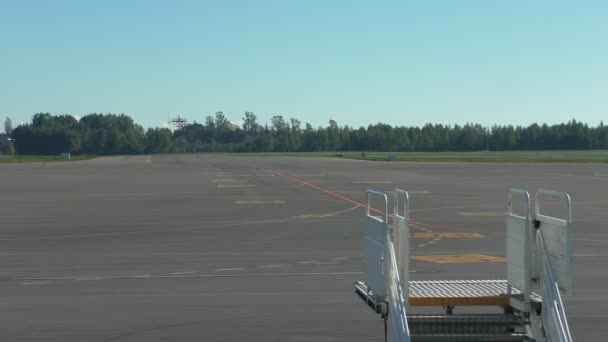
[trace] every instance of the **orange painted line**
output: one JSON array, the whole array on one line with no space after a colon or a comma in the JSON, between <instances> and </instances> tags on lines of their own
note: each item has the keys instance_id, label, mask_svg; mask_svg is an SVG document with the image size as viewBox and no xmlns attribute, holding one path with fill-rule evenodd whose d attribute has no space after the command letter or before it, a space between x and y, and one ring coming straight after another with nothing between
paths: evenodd
<instances>
[{"instance_id":1,"label":"orange painted line","mask_svg":"<svg viewBox=\"0 0 608 342\"><path fill-rule=\"evenodd\" d=\"M236 162L250 167L268 172L280 176L322 192L334 197L362 207L368 206L351 198L347 197L305 181L277 171L240 161L236 161ZM497 234L506 235L506 233L496 232L488 232L481 229L462 228L460 227L439 225L426 223L418 221L408 220L410 223L429 227L461 230L466 231L479 232L483 231L487 234ZM384 212L371 206L370 211L383 215ZM389 218L394 216L389 214Z\"/></svg>"},{"instance_id":2,"label":"orange painted line","mask_svg":"<svg viewBox=\"0 0 608 342\"><path fill-rule=\"evenodd\" d=\"M237 162L254 168L259 169L281 176L290 180L320 191L353 204L360 206L366 206L366 205L355 200L318 186L300 179L269 169L268 169L251 164L239 161ZM370 208L374 211L378 213L383 213L382 211L372 208Z\"/></svg>"}]
</instances>

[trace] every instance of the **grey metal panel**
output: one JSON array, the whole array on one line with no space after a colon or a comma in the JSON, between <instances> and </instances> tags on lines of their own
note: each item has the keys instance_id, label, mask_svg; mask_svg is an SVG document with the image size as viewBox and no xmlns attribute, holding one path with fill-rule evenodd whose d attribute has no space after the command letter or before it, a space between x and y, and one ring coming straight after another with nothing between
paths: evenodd
<instances>
[{"instance_id":1,"label":"grey metal panel","mask_svg":"<svg viewBox=\"0 0 608 342\"><path fill-rule=\"evenodd\" d=\"M571 215L571 211L570 196L566 193L540 189L536 194L535 217L540 223L540 230L544 238L544 244L548 255L554 278L558 285L560 290L569 295L572 294L572 251L570 237L570 229L572 220ZM540 195L560 198L564 200L567 208L566 217L563 219L547 216L541 213Z\"/></svg>"},{"instance_id":2,"label":"grey metal panel","mask_svg":"<svg viewBox=\"0 0 608 342\"><path fill-rule=\"evenodd\" d=\"M532 248L531 244L532 238L529 213L529 195L527 191L516 189L511 189L508 193L508 213L506 218L507 232L506 246L507 258L507 278L509 286L517 288L525 293L524 302L529 304L532 284L532 276L531 272L532 260ZM513 213L513 195L518 195L523 199L524 209L523 216L517 215Z\"/></svg>"},{"instance_id":3,"label":"grey metal panel","mask_svg":"<svg viewBox=\"0 0 608 342\"><path fill-rule=\"evenodd\" d=\"M388 243L389 260L389 270L388 275L389 299L388 303L389 307L387 321L387 341L404 342L410 342L410 334L407 319L406 307L398 271L395 251L391 242Z\"/></svg>"},{"instance_id":4,"label":"grey metal panel","mask_svg":"<svg viewBox=\"0 0 608 342\"><path fill-rule=\"evenodd\" d=\"M560 290L567 294L572 294L572 259L570 243L569 230L565 227L561 227L557 225L542 222L540 230L542 231L545 241L547 251L555 278Z\"/></svg>"},{"instance_id":5,"label":"grey metal panel","mask_svg":"<svg viewBox=\"0 0 608 342\"><path fill-rule=\"evenodd\" d=\"M386 298L387 293L385 268L384 264L387 257L386 239L387 231L387 224L373 217L367 217L364 232L364 265L365 281L369 289L371 289L379 300Z\"/></svg>"},{"instance_id":6,"label":"grey metal panel","mask_svg":"<svg viewBox=\"0 0 608 342\"><path fill-rule=\"evenodd\" d=\"M364 270L366 283L369 289L373 290L377 300L385 300L387 296L387 278L388 242L388 200L385 193L372 190L367 190L366 222L364 229ZM375 216L371 214L372 211L377 212L379 211L371 207L371 197L377 197L383 200L384 208L384 212L379 213L383 216Z\"/></svg>"},{"instance_id":7,"label":"grey metal panel","mask_svg":"<svg viewBox=\"0 0 608 342\"><path fill-rule=\"evenodd\" d=\"M541 274L541 281L543 293L543 304L541 316L544 329L548 342L572 342L565 312L561 298L558 285L553 275L551 261L552 259L548 253L545 242L543 231L537 232L538 248L541 256L541 261L543 266Z\"/></svg>"},{"instance_id":8,"label":"grey metal panel","mask_svg":"<svg viewBox=\"0 0 608 342\"><path fill-rule=\"evenodd\" d=\"M408 223L409 217L409 196L406 190L395 189L393 218L395 238L393 239L397 257L397 265L399 272L400 279L405 298L409 298L409 274L410 252L410 231ZM399 202L400 197L402 198L403 210L403 215L401 215L399 208L400 200ZM410 302L406 302L407 305Z\"/></svg>"},{"instance_id":9,"label":"grey metal panel","mask_svg":"<svg viewBox=\"0 0 608 342\"><path fill-rule=\"evenodd\" d=\"M509 285L525 291L530 288L529 256L530 252L530 240L526 237L529 233L528 228L528 221L519 217L507 216L507 243L506 247L507 261L507 278Z\"/></svg>"}]
</instances>

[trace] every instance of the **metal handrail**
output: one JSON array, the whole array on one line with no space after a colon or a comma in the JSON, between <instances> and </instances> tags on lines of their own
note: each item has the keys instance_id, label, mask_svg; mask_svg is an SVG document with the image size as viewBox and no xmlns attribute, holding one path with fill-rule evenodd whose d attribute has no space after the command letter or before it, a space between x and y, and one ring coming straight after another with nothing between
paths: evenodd
<instances>
[{"instance_id":1,"label":"metal handrail","mask_svg":"<svg viewBox=\"0 0 608 342\"><path fill-rule=\"evenodd\" d=\"M535 201L535 215L537 220L549 222L563 225L572 223L571 200L570 195L564 192L553 191L553 190L540 189L536 192ZM565 200L567 209L567 216L565 220L541 214L540 195L543 195L553 197L562 198Z\"/></svg>"},{"instance_id":2,"label":"metal handrail","mask_svg":"<svg viewBox=\"0 0 608 342\"><path fill-rule=\"evenodd\" d=\"M527 220L529 218L530 214L530 197L528 192L524 190L518 189L510 189L508 192L508 215L517 217L522 218ZM513 214L513 194L520 194L524 200L525 207L524 216L520 216L515 214Z\"/></svg>"},{"instance_id":3,"label":"metal handrail","mask_svg":"<svg viewBox=\"0 0 608 342\"><path fill-rule=\"evenodd\" d=\"M395 194L394 199L394 211L393 215L395 216L399 216L407 220L409 219L409 195L407 191L397 188L394 191ZM402 195L403 199L403 216L399 215L399 195Z\"/></svg>"},{"instance_id":4,"label":"metal handrail","mask_svg":"<svg viewBox=\"0 0 608 342\"><path fill-rule=\"evenodd\" d=\"M384 223L388 223L388 199L386 193L373 190L368 188L367 193L367 197L366 216L377 220ZM385 200L384 201L384 205L383 220L380 219L376 216L370 215L371 207L371 199L372 195L379 197L380 197Z\"/></svg>"},{"instance_id":5,"label":"metal handrail","mask_svg":"<svg viewBox=\"0 0 608 342\"><path fill-rule=\"evenodd\" d=\"M397 265L402 289L406 297L409 297L409 233L408 221L409 219L409 195L407 191L396 188L394 192L393 233L394 237L393 238L394 246L396 246ZM399 215L399 197L403 197L403 216Z\"/></svg>"},{"instance_id":6,"label":"metal handrail","mask_svg":"<svg viewBox=\"0 0 608 342\"><path fill-rule=\"evenodd\" d=\"M397 265L395 252L392 241L388 240L389 258L389 275L387 279L389 291L388 301L388 317L391 321L388 326L394 330L394 332L398 337L398 342L410 342L410 334L407 319L406 306Z\"/></svg>"}]
</instances>

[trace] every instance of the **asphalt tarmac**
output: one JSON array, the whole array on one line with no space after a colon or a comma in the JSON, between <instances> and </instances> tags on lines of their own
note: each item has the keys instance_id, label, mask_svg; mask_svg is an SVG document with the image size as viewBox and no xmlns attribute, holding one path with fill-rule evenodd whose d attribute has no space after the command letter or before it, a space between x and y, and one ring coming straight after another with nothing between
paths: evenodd
<instances>
[{"instance_id":1,"label":"asphalt tarmac","mask_svg":"<svg viewBox=\"0 0 608 342\"><path fill-rule=\"evenodd\" d=\"M441 257L450 264L413 259L411 279L504 279L506 191L511 187L535 191L538 187L570 192L573 202L574 295L564 299L574 341L608 341L608 313L608 228L608 164L477 164L373 162L320 158L194 155L111 157L64 163L0 164L0 329L4 341L383 341L383 322L354 294L352 282L363 278L362 235L366 188L386 191L401 188L411 191L412 233L463 233L452 237L412 238L413 257ZM549 201L542 206L550 213L561 215L559 203Z\"/></svg>"}]
</instances>

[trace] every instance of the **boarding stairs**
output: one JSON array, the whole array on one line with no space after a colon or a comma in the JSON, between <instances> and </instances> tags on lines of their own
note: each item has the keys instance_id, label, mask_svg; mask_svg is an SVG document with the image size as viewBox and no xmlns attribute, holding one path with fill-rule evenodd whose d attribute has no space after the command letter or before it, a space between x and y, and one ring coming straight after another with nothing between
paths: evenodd
<instances>
[{"instance_id":1,"label":"boarding stairs","mask_svg":"<svg viewBox=\"0 0 608 342\"><path fill-rule=\"evenodd\" d=\"M473 280L410 280L409 265L410 254L409 205L408 191L394 189L393 214L389 215L387 194L371 190L367 190L367 205L364 232L364 252L365 280L354 282L355 291L365 303L384 319L385 341L409 342L474 341L511 341L572 342L561 297L572 293L572 261L570 241L571 213L570 196L565 193L539 189L535 197L534 212L530 208L530 196L527 191L514 189L508 191L506 225L507 279ZM547 198L559 199L565 203L564 218L552 217L541 212L541 201ZM441 314L415 313L418 308L441 307ZM479 307L498 306L497 313L489 314ZM524 213L514 213L514 199L521 204ZM383 208L377 210L371 206L372 202L382 201ZM457 306L459 314L453 312Z\"/></svg>"}]
</instances>

